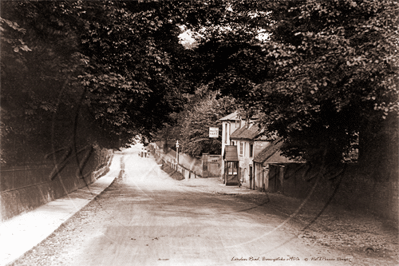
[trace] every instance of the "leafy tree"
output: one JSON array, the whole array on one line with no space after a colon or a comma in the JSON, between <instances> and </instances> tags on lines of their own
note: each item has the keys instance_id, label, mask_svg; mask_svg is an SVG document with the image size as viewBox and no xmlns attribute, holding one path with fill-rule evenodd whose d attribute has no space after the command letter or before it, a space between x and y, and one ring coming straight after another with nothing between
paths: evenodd
<instances>
[{"instance_id":1,"label":"leafy tree","mask_svg":"<svg viewBox=\"0 0 399 266\"><path fill-rule=\"evenodd\" d=\"M261 121L271 130L286 138L285 152L287 156L300 156L319 164L321 160L338 163L343 157L343 153L359 147L360 161L367 164L374 160L374 165L383 165L390 161L396 166L397 157L398 65L398 4L394 1L282 1L249 1L236 1L205 2L201 7L195 6L187 12L187 24L203 36L197 35L198 41L191 56L198 64L193 64L191 78L199 83L209 84L210 88L219 89L225 94L234 96L248 109L265 113ZM270 35L270 39L264 43L256 42L256 34L258 29L265 29ZM251 56L235 61L235 56L244 54L249 50ZM252 72L246 71L247 66Z\"/></svg>"},{"instance_id":2,"label":"leafy tree","mask_svg":"<svg viewBox=\"0 0 399 266\"><path fill-rule=\"evenodd\" d=\"M88 90L87 103L93 111L95 116L101 123L109 126L111 131L118 135L125 130L137 129L138 133L148 135L158 127L162 126L163 122L168 119L168 114L179 109L180 104L178 86L180 79L174 70L175 64L172 54L178 52L178 48L174 47L171 43L178 44L178 26L172 26L167 17L162 17L163 10L158 6L124 2L108 2L102 5L95 2L89 4L84 15L84 21L88 30L83 37L82 43L83 53L92 61L88 65L84 74L79 77Z\"/></svg>"},{"instance_id":3,"label":"leafy tree","mask_svg":"<svg viewBox=\"0 0 399 266\"><path fill-rule=\"evenodd\" d=\"M184 110L178 113L174 113L170 114L170 118L168 123L165 122L163 126L163 127L158 128L157 132L152 133L152 139L156 141L163 141L163 145L162 149L166 152L171 148L175 149L175 141L181 139L181 131L182 126L183 125L179 124L184 122L184 114L185 114ZM171 145L171 144L173 140L173 145Z\"/></svg>"},{"instance_id":4,"label":"leafy tree","mask_svg":"<svg viewBox=\"0 0 399 266\"><path fill-rule=\"evenodd\" d=\"M390 128L396 128L398 107L397 72L397 2L386 0L377 2L348 0L342 1L247 1L219 0L159 2L110 1L13 2L2 2L1 26L2 36L2 139L9 143L16 139L26 140L35 135L48 140L55 117L64 122L58 129L60 136L70 128L76 131L76 125L85 125L84 134L78 134L81 142L97 143L105 147L118 147L140 132L146 136L174 120L168 114L178 112L203 83L211 90L234 96L245 107L266 113L262 120L270 131L276 131L287 140L286 155L301 156L315 162L327 151L328 160L339 161L343 152L352 149L358 135L362 159L374 150L369 143L386 148L393 139ZM189 49L184 49L178 38L182 24L196 33L197 43ZM208 121L205 109L198 102L198 120ZM259 40L259 33L266 30L271 36L267 42ZM198 137L189 135L192 120L188 120L186 141ZM59 147L70 141L61 137ZM194 115L190 109L180 115ZM192 145L192 151L201 149ZM193 109L192 98L188 107Z\"/></svg>"},{"instance_id":5,"label":"leafy tree","mask_svg":"<svg viewBox=\"0 0 399 266\"><path fill-rule=\"evenodd\" d=\"M264 60L266 55L265 51L262 47L263 41L258 37L269 21L266 12L259 11L260 6L254 1L214 1L195 1L189 6L185 6L184 25L193 32L196 42L180 61L188 63L184 65L188 69L186 77L195 84L206 84L210 90L219 90L225 95L233 95L238 99L247 97L249 92L258 84L264 82L268 74L267 62Z\"/></svg>"},{"instance_id":6,"label":"leafy tree","mask_svg":"<svg viewBox=\"0 0 399 266\"><path fill-rule=\"evenodd\" d=\"M218 138L209 138L209 127L218 127L220 133L222 130L221 123L219 119L228 114L234 111L236 107L234 99L230 97L220 97L219 93L217 92L208 91L206 87L202 86L197 90L197 94L191 100L185 110L182 122L181 123L181 143L183 148L182 151L193 156L200 156L204 153L220 154L221 150L221 136Z\"/></svg>"},{"instance_id":7,"label":"leafy tree","mask_svg":"<svg viewBox=\"0 0 399 266\"><path fill-rule=\"evenodd\" d=\"M269 79L254 90L247 102L267 114L262 122L272 131L276 131L287 139L286 154L292 156L301 156L311 161L318 161L322 158L334 162L342 159L342 153L351 149L359 136L360 160L373 161L378 157L389 160L391 156L386 156L389 142L395 139L386 134L387 130L380 129L388 124L391 133L396 132L398 105L398 15L398 3L394 1L347 1L278 1L272 8L271 19L275 19L275 23L270 29L272 39L263 46L268 52L266 59L270 68ZM369 153L377 150L371 146L380 146L378 154Z\"/></svg>"},{"instance_id":8,"label":"leafy tree","mask_svg":"<svg viewBox=\"0 0 399 266\"><path fill-rule=\"evenodd\" d=\"M259 5L253 0L250 6L239 1L193 1L174 3L173 9L180 11L181 24L194 32L196 43L178 54L179 60L179 69L184 77L188 88L196 88L195 92L188 90L188 103L177 119L177 125L173 129L181 132L180 138L184 151L194 156L200 156L203 152L220 153L220 140L211 140L208 136L208 130L210 126L220 126L218 119L233 111L238 107L237 101L230 97L221 97L219 91L224 95L234 95L237 100L245 98L256 85L265 81L268 72L264 58L266 54L262 46L262 40L258 39L260 28L265 22L266 12L257 12Z\"/></svg>"},{"instance_id":9,"label":"leafy tree","mask_svg":"<svg viewBox=\"0 0 399 266\"><path fill-rule=\"evenodd\" d=\"M66 21L64 31L60 31L60 24L63 16L61 12L57 12L54 2L42 6L34 5L28 2L2 2L1 27L2 34L1 39L1 82L2 144L2 157L6 157L6 162L11 163L27 161L35 161L53 148L53 144L60 147L66 144L72 135L73 123L58 123L60 116L56 117L55 113L62 114L65 118L73 113L73 104L78 96L75 89L67 86L79 65L76 50L75 39ZM40 19L40 15L35 10L40 7L41 16L47 16L46 20ZM62 109L65 113L57 112L58 108ZM62 105L60 99L62 93ZM59 135L58 139L53 137ZM60 130L52 130L56 128Z\"/></svg>"},{"instance_id":10,"label":"leafy tree","mask_svg":"<svg viewBox=\"0 0 399 266\"><path fill-rule=\"evenodd\" d=\"M8 137L4 136L5 142L10 143L21 140L21 148L28 143L44 145L41 149L45 151L57 141L56 147L62 147L71 142L96 143L103 147L115 148L128 142L136 134L147 135L171 121L169 114L181 110L185 100L182 94L191 93L200 83L220 89L233 88L237 91L245 87L247 92L262 75L260 71L251 69L251 65L258 65L256 53L261 52L258 43L245 43L255 35L254 26L247 26L257 19L249 20L244 7L236 3L232 7L237 11L231 12L229 1L217 3L210 1L175 2L91 1L13 2L2 2L2 72L2 122ZM207 36L197 50L185 50L178 40L181 24L195 29L206 28ZM233 26L232 30L212 32L212 27L217 24L222 27ZM44 140L53 139L52 144ZM60 122L54 126L54 121Z\"/></svg>"},{"instance_id":11,"label":"leafy tree","mask_svg":"<svg viewBox=\"0 0 399 266\"><path fill-rule=\"evenodd\" d=\"M178 54L183 48L178 43L179 28L168 16L162 17L159 12L167 12L157 6L125 2L108 1L104 2L61 1L45 2L2 2L1 26L2 36L1 78L2 86L1 104L2 110L2 149L8 152L14 150L16 141L24 152L14 153L16 160L30 148L34 151L41 150L45 153L73 142L80 145L99 144L103 147L116 148L128 142L135 135L139 133L148 135L168 119L168 114L180 108L181 104L180 90L185 86L175 69L178 63L173 53Z\"/></svg>"}]
</instances>

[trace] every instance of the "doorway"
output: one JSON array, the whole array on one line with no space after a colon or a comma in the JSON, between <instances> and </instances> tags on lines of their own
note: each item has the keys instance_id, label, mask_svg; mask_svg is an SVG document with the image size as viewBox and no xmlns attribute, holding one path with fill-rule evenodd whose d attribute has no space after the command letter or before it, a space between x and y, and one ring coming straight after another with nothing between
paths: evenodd
<instances>
[{"instance_id":1,"label":"doorway","mask_svg":"<svg viewBox=\"0 0 399 266\"><path fill-rule=\"evenodd\" d=\"M250 189L256 190L255 189L255 178L253 176L253 167L251 166L249 166L249 173Z\"/></svg>"}]
</instances>

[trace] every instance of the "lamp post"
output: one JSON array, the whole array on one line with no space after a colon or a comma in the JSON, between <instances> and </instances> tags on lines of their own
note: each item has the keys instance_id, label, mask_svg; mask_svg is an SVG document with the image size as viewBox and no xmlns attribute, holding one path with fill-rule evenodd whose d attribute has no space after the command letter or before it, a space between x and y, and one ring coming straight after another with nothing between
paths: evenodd
<instances>
[{"instance_id":1,"label":"lamp post","mask_svg":"<svg viewBox=\"0 0 399 266\"><path fill-rule=\"evenodd\" d=\"M177 139L176 146L176 161L178 165L179 163L179 144Z\"/></svg>"}]
</instances>

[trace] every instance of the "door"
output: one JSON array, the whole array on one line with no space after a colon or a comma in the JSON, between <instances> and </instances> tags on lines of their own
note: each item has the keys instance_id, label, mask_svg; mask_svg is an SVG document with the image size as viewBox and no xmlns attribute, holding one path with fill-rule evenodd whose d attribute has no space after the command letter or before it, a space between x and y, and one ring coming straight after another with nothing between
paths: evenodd
<instances>
[{"instance_id":1,"label":"door","mask_svg":"<svg viewBox=\"0 0 399 266\"><path fill-rule=\"evenodd\" d=\"M250 188L254 190L255 190L255 178L253 176L253 167L251 166L249 166L249 174Z\"/></svg>"}]
</instances>

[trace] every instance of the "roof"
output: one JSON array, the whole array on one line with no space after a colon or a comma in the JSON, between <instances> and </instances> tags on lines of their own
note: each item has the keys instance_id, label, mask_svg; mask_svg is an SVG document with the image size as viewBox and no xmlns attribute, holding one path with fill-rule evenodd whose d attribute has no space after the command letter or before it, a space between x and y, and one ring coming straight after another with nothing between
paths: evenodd
<instances>
[{"instance_id":1,"label":"roof","mask_svg":"<svg viewBox=\"0 0 399 266\"><path fill-rule=\"evenodd\" d=\"M255 139L255 141L273 141L273 138L263 134L259 134ZM261 131L260 133L262 133Z\"/></svg>"},{"instance_id":2,"label":"roof","mask_svg":"<svg viewBox=\"0 0 399 266\"><path fill-rule=\"evenodd\" d=\"M230 139L247 139L252 140L256 138L259 135L261 131L259 129L257 125L253 125L248 128L246 127L245 126L236 130L231 134Z\"/></svg>"},{"instance_id":3,"label":"roof","mask_svg":"<svg viewBox=\"0 0 399 266\"><path fill-rule=\"evenodd\" d=\"M240 119L238 115L238 112L236 111L218 120L225 121L238 120Z\"/></svg>"},{"instance_id":4,"label":"roof","mask_svg":"<svg viewBox=\"0 0 399 266\"><path fill-rule=\"evenodd\" d=\"M237 146L230 145L226 145L225 148L224 154L223 155L223 159L227 161L233 162L237 162L239 161L238 156L237 150Z\"/></svg>"},{"instance_id":5,"label":"roof","mask_svg":"<svg viewBox=\"0 0 399 266\"><path fill-rule=\"evenodd\" d=\"M268 146L262 150L259 154L257 154L253 160L254 162L259 163L269 162L270 163L281 163L296 162L296 161L288 159L287 157L281 155L281 147L282 147L284 143L283 138L279 138L273 142Z\"/></svg>"}]
</instances>

